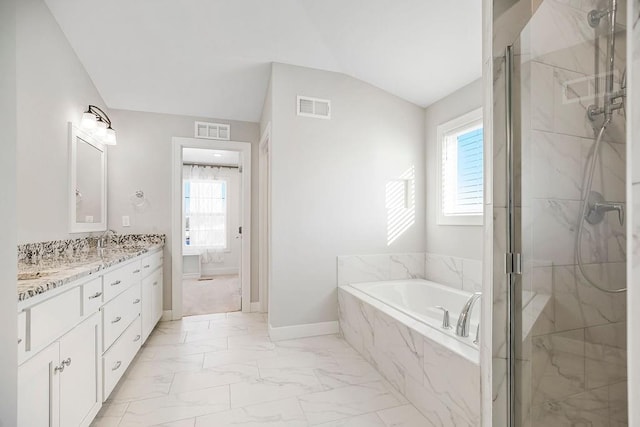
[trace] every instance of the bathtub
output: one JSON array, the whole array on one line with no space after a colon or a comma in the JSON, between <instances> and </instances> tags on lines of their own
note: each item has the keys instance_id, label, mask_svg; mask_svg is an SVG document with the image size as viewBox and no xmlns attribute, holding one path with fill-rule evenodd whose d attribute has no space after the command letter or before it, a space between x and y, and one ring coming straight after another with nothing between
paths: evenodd
<instances>
[{"instance_id":1,"label":"bathtub","mask_svg":"<svg viewBox=\"0 0 640 427\"><path fill-rule=\"evenodd\" d=\"M412 279L388 281L357 283L338 286L338 295L340 330L346 341L367 360L401 393L419 409L435 425L451 423L455 425L480 425L480 386L479 347L474 341L480 317L480 301L473 307L469 337L460 337L455 334L456 324L461 310L472 293L426 280ZM451 329L442 328L443 312L435 306L442 306L449 310Z\"/></svg>"},{"instance_id":2,"label":"bathtub","mask_svg":"<svg viewBox=\"0 0 640 427\"><path fill-rule=\"evenodd\" d=\"M476 302L471 313L471 324L468 337L460 337L455 334L456 326L461 311L467 301L471 297L472 293L426 280L417 279L359 283L347 285L430 327L443 334L454 338L472 349L471 353L465 351L465 356L477 353L478 345L473 342L475 339L480 317L480 301ZM442 329L443 311L436 306L440 306L449 311L450 323L450 329ZM471 355L472 360L477 359Z\"/></svg>"}]
</instances>

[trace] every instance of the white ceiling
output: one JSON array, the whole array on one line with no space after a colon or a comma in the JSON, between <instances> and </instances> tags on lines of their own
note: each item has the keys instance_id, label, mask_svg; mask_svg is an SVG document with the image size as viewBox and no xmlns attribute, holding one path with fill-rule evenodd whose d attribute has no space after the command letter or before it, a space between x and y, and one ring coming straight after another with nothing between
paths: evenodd
<instances>
[{"instance_id":1,"label":"white ceiling","mask_svg":"<svg viewBox=\"0 0 640 427\"><path fill-rule=\"evenodd\" d=\"M234 151L206 149L190 148L183 148L183 163L196 163L200 164L236 166L239 165L239 152Z\"/></svg>"},{"instance_id":2,"label":"white ceiling","mask_svg":"<svg viewBox=\"0 0 640 427\"><path fill-rule=\"evenodd\" d=\"M426 106L481 76L481 0L126 0L45 0L109 107L114 108L252 121L259 121L269 77L271 61L346 73L421 106Z\"/></svg>"}]
</instances>

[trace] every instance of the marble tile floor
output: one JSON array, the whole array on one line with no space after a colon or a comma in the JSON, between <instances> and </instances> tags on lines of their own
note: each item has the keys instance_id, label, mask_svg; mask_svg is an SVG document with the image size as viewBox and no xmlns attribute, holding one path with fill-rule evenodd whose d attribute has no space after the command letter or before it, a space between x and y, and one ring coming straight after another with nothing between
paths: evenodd
<instances>
[{"instance_id":1,"label":"marble tile floor","mask_svg":"<svg viewBox=\"0 0 640 427\"><path fill-rule=\"evenodd\" d=\"M187 317L180 321L159 323L92 424L96 427L166 426L181 427L269 426L380 427L422 427L432 425L367 362L340 337L333 335L274 342L268 338L265 314L244 314L239 312Z\"/></svg>"}]
</instances>

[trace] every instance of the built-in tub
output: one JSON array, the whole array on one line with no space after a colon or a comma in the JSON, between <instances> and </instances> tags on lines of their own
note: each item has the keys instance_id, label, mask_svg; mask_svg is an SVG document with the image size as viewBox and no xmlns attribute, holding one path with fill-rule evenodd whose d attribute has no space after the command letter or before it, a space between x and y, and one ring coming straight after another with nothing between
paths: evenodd
<instances>
[{"instance_id":1,"label":"built-in tub","mask_svg":"<svg viewBox=\"0 0 640 427\"><path fill-rule=\"evenodd\" d=\"M455 334L456 325L460 311L472 293L426 280L412 279L378 282L355 283L338 287L340 328L344 338L435 425L475 426L480 424L480 389L479 346L474 342L480 315L480 302L476 303L471 315L471 325L469 337L460 337ZM450 329L442 328L443 313L437 306L445 307L450 313Z\"/></svg>"},{"instance_id":2,"label":"built-in tub","mask_svg":"<svg viewBox=\"0 0 640 427\"><path fill-rule=\"evenodd\" d=\"M480 317L480 305L477 301L471 313L471 324L468 337L460 337L455 334L456 326L460 313L466 302L471 297L472 293L426 280L417 279L360 283L349 285L352 287L375 299L384 303L425 324L439 331L460 341L475 350L479 347L474 342ZM449 311L450 329L442 328L444 311L437 306L442 307ZM469 356L473 360L477 359L472 355L478 352L465 352L465 357Z\"/></svg>"}]
</instances>

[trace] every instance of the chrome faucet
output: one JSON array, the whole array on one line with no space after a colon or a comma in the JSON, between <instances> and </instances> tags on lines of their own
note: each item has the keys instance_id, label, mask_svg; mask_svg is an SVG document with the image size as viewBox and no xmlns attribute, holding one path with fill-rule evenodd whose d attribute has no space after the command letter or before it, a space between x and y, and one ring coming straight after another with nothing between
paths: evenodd
<instances>
[{"instance_id":1,"label":"chrome faucet","mask_svg":"<svg viewBox=\"0 0 640 427\"><path fill-rule=\"evenodd\" d=\"M469 337L469 332L471 317L471 312L474 305L477 300L482 296L482 292L475 292L467 301L464 306L460 314L457 324L456 331L456 335L463 337Z\"/></svg>"},{"instance_id":2,"label":"chrome faucet","mask_svg":"<svg viewBox=\"0 0 640 427\"><path fill-rule=\"evenodd\" d=\"M597 224L603 221L606 212L613 211L617 211L619 222L621 226L624 224L625 214L625 203L606 201L601 193L592 190L589 195L588 204L588 210L585 214L586 221L592 224Z\"/></svg>"},{"instance_id":3,"label":"chrome faucet","mask_svg":"<svg viewBox=\"0 0 640 427\"><path fill-rule=\"evenodd\" d=\"M97 248L100 249L104 249L106 246L106 240L109 235L113 235L117 234L116 231L115 231L111 229L107 229L104 233L101 234L97 241Z\"/></svg>"}]
</instances>

